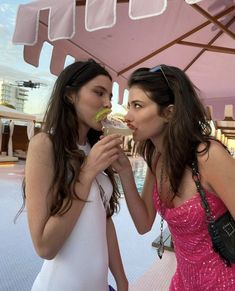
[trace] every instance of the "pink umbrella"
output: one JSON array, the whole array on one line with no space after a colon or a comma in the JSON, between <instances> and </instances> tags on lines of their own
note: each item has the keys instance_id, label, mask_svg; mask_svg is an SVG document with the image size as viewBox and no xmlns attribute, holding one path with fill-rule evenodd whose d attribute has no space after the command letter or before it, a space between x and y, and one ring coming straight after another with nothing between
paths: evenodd
<instances>
[{"instance_id":1,"label":"pink umbrella","mask_svg":"<svg viewBox=\"0 0 235 291\"><path fill-rule=\"evenodd\" d=\"M211 105L213 118L219 120L224 119L225 105L230 104L235 106L235 9L234 0L204 0L197 4L189 5L200 1L142 0L89 0L85 1L63 0L41 0L20 6L18 14L13 42L20 44L25 44L24 51L25 61L33 65L38 66L41 49L45 40L54 46L53 50L50 69L52 73L58 75L63 68L66 56L70 55L78 59L93 58L102 63L109 69L114 79L119 85L119 103L122 103L123 92L126 87L126 80L132 71L138 67L143 66L151 67L163 63L177 66L185 70L194 83L202 92L202 97L206 105Z\"/></svg>"}]
</instances>

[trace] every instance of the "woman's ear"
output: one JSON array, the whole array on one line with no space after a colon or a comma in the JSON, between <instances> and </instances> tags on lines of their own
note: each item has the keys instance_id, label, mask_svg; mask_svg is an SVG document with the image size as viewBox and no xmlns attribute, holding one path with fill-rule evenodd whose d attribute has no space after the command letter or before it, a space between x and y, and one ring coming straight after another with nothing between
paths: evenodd
<instances>
[{"instance_id":1,"label":"woman's ear","mask_svg":"<svg viewBox=\"0 0 235 291\"><path fill-rule=\"evenodd\" d=\"M65 97L68 103L72 104L73 106L74 102L74 99L72 95L68 95L68 93Z\"/></svg>"},{"instance_id":2,"label":"woman's ear","mask_svg":"<svg viewBox=\"0 0 235 291\"><path fill-rule=\"evenodd\" d=\"M66 102L72 104L72 106L75 102L75 97L72 91L67 89L65 96L65 98Z\"/></svg>"},{"instance_id":3,"label":"woman's ear","mask_svg":"<svg viewBox=\"0 0 235 291\"><path fill-rule=\"evenodd\" d=\"M168 121L171 119L174 112L174 105L172 104L170 105L169 105L165 108L164 109L164 116L167 120Z\"/></svg>"}]
</instances>

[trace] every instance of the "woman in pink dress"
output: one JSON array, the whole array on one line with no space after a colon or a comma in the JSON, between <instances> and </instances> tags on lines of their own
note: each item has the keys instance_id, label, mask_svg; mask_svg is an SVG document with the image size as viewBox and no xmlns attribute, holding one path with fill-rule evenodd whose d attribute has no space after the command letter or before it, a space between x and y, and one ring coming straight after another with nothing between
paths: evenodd
<instances>
[{"instance_id":1,"label":"woman in pink dress","mask_svg":"<svg viewBox=\"0 0 235 291\"><path fill-rule=\"evenodd\" d=\"M129 210L138 232L143 234L151 230L156 214L160 213L167 222L172 236L177 262L177 270L171 281L170 290L188 290L192 291L219 290L235 290L235 265L228 267L218 254L213 249L211 239L209 235L205 212L203 207L192 176L192 161L196 158L198 163L201 184L205 190L207 199L211 210L212 215L215 219L228 210L235 219L235 161L224 146L211 135L211 129L206 119L206 112L198 97L197 90L183 71L178 68L162 65L151 69L143 68L136 70L129 79L129 100L128 104L129 110L126 116L126 120L133 133L134 140L140 142L139 151L148 164L148 168L143 189L142 196L138 194L132 173L131 166L128 160L120 149L120 156L113 166L119 174L121 180Z\"/></svg>"}]
</instances>

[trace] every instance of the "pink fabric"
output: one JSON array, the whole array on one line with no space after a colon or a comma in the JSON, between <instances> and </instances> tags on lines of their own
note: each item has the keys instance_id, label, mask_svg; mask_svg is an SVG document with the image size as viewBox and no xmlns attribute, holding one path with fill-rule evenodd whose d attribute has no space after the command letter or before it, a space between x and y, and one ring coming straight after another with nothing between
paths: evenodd
<instances>
[{"instance_id":1,"label":"pink fabric","mask_svg":"<svg viewBox=\"0 0 235 291\"><path fill-rule=\"evenodd\" d=\"M116 4L117 0L86 0L85 22L85 26L87 31L93 31L104 28L112 27L116 22Z\"/></svg>"},{"instance_id":2,"label":"pink fabric","mask_svg":"<svg viewBox=\"0 0 235 291\"><path fill-rule=\"evenodd\" d=\"M45 10L49 10L48 33L48 40L53 41L60 39L72 38L75 32L75 16L76 0L41 0L39 1L35 1L27 4L23 4L19 6L17 16L14 35L13 38L13 43L20 44L34 45L37 41L38 35L39 19L40 11Z\"/></svg>"},{"instance_id":3,"label":"pink fabric","mask_svg":"<svg viewBox=\"0 0 235 291\"><path fill-rule=\"evenodd\" d=\"M76 32L72 40L64 39L52 42L48 36L48 30L53 27L48 22L48 13L40 12L40 23L38 27L38 41L33 47L29 40L33 42L36 38L33 32L37 33L34 21L31 27L31 18L35 19L35 7L28 3L29 7L34 7L32 14L28 12L24 18L16 22L16 28L20 33L17 38L12 40L16 43L30 43L30 47L25 45L24 54L25 61L38 67L41 48L46 40L53 46L53 51L50 68L52 73L58 75L64 67L64 60L68 54L78 60L83 60L89 58L95 58L99 63L103 63L111 73L114 81L124 83L120 86L119 103L123 100L123 89L127 87L126 80L135 68L142 67L152 67L158 64L164 64L176 66L184 70L196 57L197 61L190 65L186 72L195 85L200 89L205 105L211 105L213 109L213 120L224 120L224 107L228 104L235 104L235 77L234 70L235 66L234 39L227 33L220 33L220 28L197 11L185 1L167 1L167 8L162 15L133 21L128 15L131 2L119 3L116 6L117 22L113 27L108 29L100 29L89 33L85 28L85 5L76 6L75 28ZM198 5L209 14L228 27L229 31L235 32L234 10L221 17L221 13L229 8L234 8L233 1L229 0L208 0L201 1ZM194 43L205 44L209 43L213 46L231 48L228 53L204 50L200 47L183 45L181 40ZM135 0L131 11L141 16L137 11L148 12L150 2L159 4L161 0L152 1ZM57 9L61 8L64 13L65 0L53 0ZM52 0L40 0L32 3L49 5ZM104 20L103 15L100 20L98 10L94 20L99 22ZM101 13L108 12L113 13L110 8ZM62 27L57 27L62 32L64 27L61 21ZM100 0L95 0L94 3L103 2ZM138 5L142 2L149 5ZM203 29L199 29L202 25L206 25ZM92 23L93 31L96 24ZM89 21L93 20L89 14ZM93 14L96 12L93 6ZM175 43L176 38L180 41ZM23 21L27 21L26 26ZM190 34L193 29L194 33Z\"/></svg>"},{"instance_id":4,"label":"pink fabric","mask_svg":"<svg viewBox=\"0 0 235 291\"><path fill-rule=\"evenodd\" d=\"M132 19L140 19L155 16L162 14L165 11L167 7L167 0L157 0L159 1L153 0L148 0L148 5L146 5L146 0L130 0L129 3L129 17Z\"/></svg>"},{"instance_id":5,"label":"pink fabric","mask_svg":"<svg viewBox=\"0 0 235 291\"><path fill-rule=\"evenodd\" d=\"M203 0L185 0L186 3L191 4L195 4L202 1Z\"/></svg>"},{"instance_id":6,"label":"pink fabric","mask_svg":"<svg viewBox=\"0 0 235 291\"><path fill-rule=\"evenodd\" d=\"M230 268L226 267L217 253L216 254L212 248L211 238L208 233L207 225L205 217L205 212L201 205L201 200L199 194L197 193L190 199L178 207L172 208L166 208L162 206L157 189L157 183L154 190L153 197L155 207L158 212L163 212L163 216L167 223L173 239L177 262L177 269L170 286L170 291L177 290L203 291L208 290L231 291L235 291L235 265ZM222 201L212 193L206 192L207 199L212 211L212 216L218 217L226 211L226 208Z\"/></svg>"}]
</instances>

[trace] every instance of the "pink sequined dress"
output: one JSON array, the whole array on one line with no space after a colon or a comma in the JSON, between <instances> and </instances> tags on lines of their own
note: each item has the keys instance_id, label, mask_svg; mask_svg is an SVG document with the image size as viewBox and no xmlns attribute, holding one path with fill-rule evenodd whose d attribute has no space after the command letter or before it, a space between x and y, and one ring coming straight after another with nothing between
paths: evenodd
<instances>
[{"instance_id":1,"label":"pink sequined dress","mask_svg":"<svg viewBox=\"0 0 235 291\"><path fill-rule=\"evenodd\" d=\"M155 185L153 196L154 204L157 211L163 214L163 217L167 223L172 236L177 262L177 268L170 285L170 291L176 290L183 291L204 291L208 290L213 291L235 291L235 264L233 264L231 268L226 266L220 258L218 254L212 249L211 239L208 233L207 225L205 217L205 212L201 205L201 199L198 193L178 207L172 208L167 208L162 206L157 189L157 185ZM220 199L216 197L213 193L206 192L206 196L212 211L212 215L217 218L226 211L226 208Z\"/></svg>"}]
</instances>

